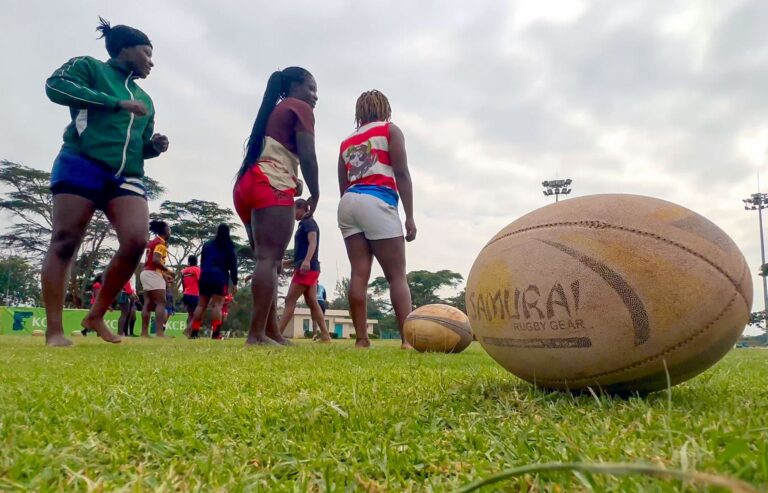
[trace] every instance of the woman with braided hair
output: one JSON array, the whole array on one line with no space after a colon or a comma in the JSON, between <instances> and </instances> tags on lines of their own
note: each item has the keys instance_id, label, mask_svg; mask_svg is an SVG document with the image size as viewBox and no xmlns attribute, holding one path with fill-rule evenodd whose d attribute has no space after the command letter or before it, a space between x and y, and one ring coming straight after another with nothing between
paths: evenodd
<instances>
[{"instance_id":1,"label":"woman with braided hair","mask_svg":"<svg viewBox=\"0 0 768 493\"><path fill-rule=\"evenodd\" d=\"M404 337L403 324L411 309L411 297L406 277L405 241L414 241L417 231L413 216L413 195L403 134L399 127L390 122L391 108L387 97L376 89L363 93L357 100L355 118L358 130L342 142L338 162L338 176L341 198L338 209L338 223L342 233L351 265L349 296L350 311L356 334L356 347L365 348L371 346L366 329L366 298L373 257L378 261L390 286L390 295L400 331L402 349L412 349ZM398 202L401 197L405 214L405 235L398 213Z\"/></svg>"},{"instance_id":2,"label":"woman with braided hair","mask_svg":"<svg viewBox=\"0 0 768 493\"><path fill-rule=\"evenodd\" d=\"M254 254L255 264L251 285L253 300L252 320L246 344L288 344L279 331L277 319L277 296L278 276L284 254L293 232L294 212L294 198L300 190L298 172L299 166L310 194L307 200L307 217L311 217L315 210L319 197L317 161L315 153L313 109L318 99L316 81L308 71L299 67L289 67L271 74L246 147L246 151L233 192L235 208L244 225Z\"/></svg>"}]
</instances>

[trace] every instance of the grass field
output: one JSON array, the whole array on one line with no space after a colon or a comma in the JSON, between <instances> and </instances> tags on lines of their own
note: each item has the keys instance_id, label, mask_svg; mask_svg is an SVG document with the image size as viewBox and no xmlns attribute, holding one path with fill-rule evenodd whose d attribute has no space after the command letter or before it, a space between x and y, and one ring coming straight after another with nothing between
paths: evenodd
<instances>
[{"instance_id":1,"label":"grass field","mask_svg":"<svg viewBox=\"0 0 768 493\"><path fill-rule=\"evenodd\" d=\"M503 370L476 344L460 355L428 355L400 351L394 344L377 340L372 351L353 351L350 340L323 347L307 343L283 349L244 349L242 341L132 340L114 347L91 338L76 340L77 346L65 349L45 349L42 338L1 336L0 347L0 491L32 490L39 491L453 491L471 482L512 467L549 462L632 462L739 478L762 490L768 486L768 350L734 350L718 365L693 381L644 398L578 397L536 389ZM687 485L673 479L563 472L520 475L481 491L725 491L714 487Z\"/></svg>"}]
</instances>

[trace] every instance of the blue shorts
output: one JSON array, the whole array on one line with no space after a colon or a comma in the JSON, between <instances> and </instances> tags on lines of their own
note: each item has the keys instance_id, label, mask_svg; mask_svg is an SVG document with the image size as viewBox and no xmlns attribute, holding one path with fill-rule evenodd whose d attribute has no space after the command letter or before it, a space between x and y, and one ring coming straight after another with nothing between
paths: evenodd
<instances>
[{"instance_id":1,"label":"blue shorts","mask_svg":"<svg viewBox=\"0 0 768 493\"><path fill-rule=\"evenodd\" d=\"M131 177L115 176L115 172L104 165L82 156L62 150L55 160L51 174L50 188L53 195L62 193L78 195L93 202L97 209L105 210L108 203L115 198L125 196L137 196L146 198L146 191L142 179L138 177Z\"/></svg>"}]
</instances>

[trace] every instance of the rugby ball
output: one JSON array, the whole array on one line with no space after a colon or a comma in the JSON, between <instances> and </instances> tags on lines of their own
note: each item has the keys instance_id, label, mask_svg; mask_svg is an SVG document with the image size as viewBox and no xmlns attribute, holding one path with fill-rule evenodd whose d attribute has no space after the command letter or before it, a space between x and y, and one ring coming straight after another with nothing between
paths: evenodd
<instances>
[{"instance_id":1,"label":"rugby ball","mask_svg":"<svg viewBox=\"0 0 768 493\"><path fill-rule=\"evenodd\" d=\"M458 353L467 348L472 341L472 334L468 318L462 311L452 306L441 304L432 304L419 307L409 314L404 325L404 331L406 339L415 349L421 352L431 352Z\"/></svg>"},{"instance_id":2,"label":"rugby ball","mask_svg":"<svg viewBox=\"0 0 768 493\"><path fill-rule=\"evenodd\" d=\"M703 216L676 204L645 196L613 194L575 198L541 208L516 220L493 237L482 250L473 264L467 283L466 302L469 319L477 340L493 359L519 377L540 386L566 390L599 389L616 393L654 391L685 381L713 365L731 349L749 320L752 300L752 281L744 256L728 235Z\"/></svg>"}]
</instances>

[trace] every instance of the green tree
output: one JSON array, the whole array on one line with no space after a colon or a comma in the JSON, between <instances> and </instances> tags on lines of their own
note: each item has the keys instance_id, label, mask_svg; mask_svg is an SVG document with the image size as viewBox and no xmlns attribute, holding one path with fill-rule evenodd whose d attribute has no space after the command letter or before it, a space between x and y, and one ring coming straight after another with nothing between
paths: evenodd
<instances>
[{"instance_id":1,"label":"green tree","mask_svg":"<svg viewBox=\"0 0 768 493\"><path fill-rule=\"evenodd\" d=\"M409 272L407 277L412 299L412 304L417 307L429 304L434 304L438 303L449 304L448 299L441 298L438 294L439 290L447 288L454 288L464 280L461 274L448 270L442 270L435 272L421 270ZM385 277L379 276L369 286L375 295L381 297L385 295L389 289L389 285Z\"/></svg>"},{"instance_id":2,"label":"green tree","mask_svg":"<svg viewBox=\"0 0 768 493\"><path fill-rule=\"evenodd\" d=\"M454 307L460 310L466 314L465 294L466 296L466 286L456 295L445 300L446 304Z\"/></svg>"},{"instance_id":3,"label":"green tree","mask_svg":"<svg viewBox=\"0 0 768 493\"><path fill-rule=\"evenodd\" d=\"M336 283L334 299L329 302L328 309L345 310L349 310L349 303L348 299L350 278L344 277ZM379 320L386 316L390 309L388 304L376 298L368 291L366 304L367 310L366 315L368 319Z\"/></svg>"},{"instance_id":4,"label":"green tree","mask_svg":"<svg viewBox=\"0 0 768 493\"><path fill-rule=\"evenodd\" d=\"M39 305L41 294L39 279L39 272L35 265L25 258L18 256L9 255L5 257L0 258L0 305L11 306L30 306Z\"/></svg>"},{"instance_id":5,"label":"green tree","mask_svg":"<svg viewBox=\"0 0 768 493\"><path fill-rule=\"evenodd\" d=\"M328 302L328 309L343 310L349 310L349 303L348 299L350 278L345 277L337 281L334 292L334 298Z\"/></svg>"},{"instance_id":6,"label":"green tree","mask_svg":"<svg viewBox=\"0 0 768 493\"><path fill-rule=\"evenodd\" d=\"M9 214L12 222L0 237L0 243L14 250L38 266L47 251L52 229L52 220L53 198L49 189L50 173L5 160L0 160L0 185L7 189L0 197L0 209ZM103 213L96 211L77 253L70 278L66 300L68 306L80 307L85 296L85 292L95 272L104 267L106 262L114 253L116 238L114 231ZM144 181L148 199L156 199L164 193L165 189L155 180L145 176Z\"/></svg>"}]
</instances>

